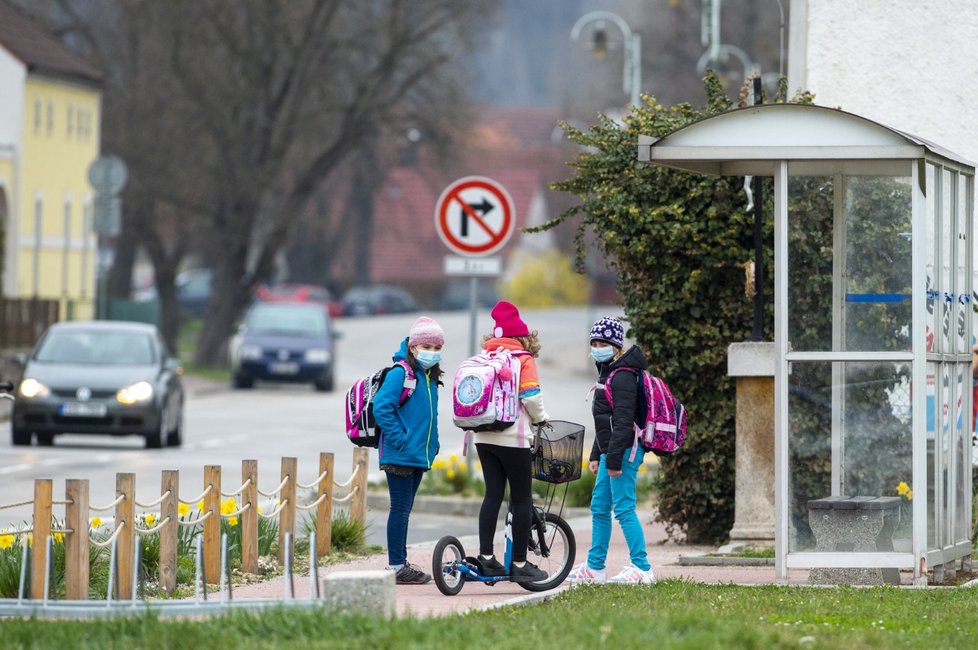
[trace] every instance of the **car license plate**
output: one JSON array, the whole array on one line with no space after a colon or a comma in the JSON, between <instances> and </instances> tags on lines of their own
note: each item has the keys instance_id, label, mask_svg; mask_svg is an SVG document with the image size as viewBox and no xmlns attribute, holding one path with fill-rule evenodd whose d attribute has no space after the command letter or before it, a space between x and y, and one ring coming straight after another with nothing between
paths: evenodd
<instances>
[{"instance_id":1,"label":"car license plate","mask_svg":"<svg viewBox=\"0 0 978 650\"><path fill-rule=\"evenodd\" d=\"M107 408L105 404L99 403L92 403L71 402L62 404L61 409L62 416L85 417L104 417L107 412Z\"/></svg>"},{"instance_id":2,"label":"car license plate","mask_svg":"<svg viewBox=\"0 0 978 650\"><path fill-rule=\"evenodd\" d=\"M274 362L269 364L269 372L273 374L282 375L296 375L299 371L299 367L298 363L292 362Z\"/></svg>"}]
</instances>

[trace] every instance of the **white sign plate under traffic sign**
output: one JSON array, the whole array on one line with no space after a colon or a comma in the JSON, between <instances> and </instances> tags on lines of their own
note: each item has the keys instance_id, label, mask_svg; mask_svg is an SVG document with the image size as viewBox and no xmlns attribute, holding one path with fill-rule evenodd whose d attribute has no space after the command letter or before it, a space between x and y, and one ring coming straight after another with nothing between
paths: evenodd
<instances>
[{"instance_id":1,"label":"white sign plate under traffic sign","mask_svg":"<svg viewBox=\"0 0 978 650\"><path fill-rule=\"evenodd\" d=\"M472 257L446 256L444 259L444 272L446 275L463 276L489 276L493 277L501 275L502 265L500 257Z\"/></svg>"},{"instance_id":2,"label":"white sign plate under traffic sign","mask_svg":"<svg viewBox=\"0 0 978 650\"><path fill-rule=\"evenodd\" d=\"M497 182L486 177L470 176L455 180L443 191L436 204L435 217L436 230L444 243L453 251L464 256L484 256L497 252L505 245L515 229L516 219L514 203L506 190Z\"/></svg>"}]
</instances>

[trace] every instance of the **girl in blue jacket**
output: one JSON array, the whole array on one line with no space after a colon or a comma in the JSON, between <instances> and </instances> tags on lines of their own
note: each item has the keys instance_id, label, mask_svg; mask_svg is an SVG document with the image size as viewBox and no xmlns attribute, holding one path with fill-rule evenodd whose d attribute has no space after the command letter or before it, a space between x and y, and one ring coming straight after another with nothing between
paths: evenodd
<instances>
[{"instance_id":1,"label":"girl in blue jacket","mask_svg":"<svg viewBox=\"0 0 978 650\"><path fill-rule=\"evenodd\" d=\"M388 567L396 572L395 576L397 584L423 584L431 581L431 576L416 566L408 563L406 543L409 520L415 497L424 473L429 470L439 450L437 419L438 396L437 389L443 372L439 364L444 340L444 331L433 319L422 316L417 319L393 357L395 364L387 374L373 402L373 414L381 433L379 448L380 469L386 473L390 502L390 510L387 523ZM401 404L402 395L408 390L412 391L409 397ZM410 374L402 363L411 368Z\"/></svg>"}]
</instances>

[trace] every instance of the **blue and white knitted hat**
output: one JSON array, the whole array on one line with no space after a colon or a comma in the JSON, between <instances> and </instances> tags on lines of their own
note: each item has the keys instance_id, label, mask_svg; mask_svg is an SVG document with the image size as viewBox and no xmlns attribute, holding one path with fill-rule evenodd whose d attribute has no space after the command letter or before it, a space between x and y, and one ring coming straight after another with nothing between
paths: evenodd
<instances>
[{"instance_id":1,"label":"blue and white knitted hat","mask_svg":"<svg viewBox=\"0 0 978 650\"><path fill-rule=\"evenodd\" d=\"M602 317L591 327L589 340L593 341L597 340L604 341L620 349L624 346L624 328L622 323L619 319L612 317Z\"/></svg>"}]
</instances>

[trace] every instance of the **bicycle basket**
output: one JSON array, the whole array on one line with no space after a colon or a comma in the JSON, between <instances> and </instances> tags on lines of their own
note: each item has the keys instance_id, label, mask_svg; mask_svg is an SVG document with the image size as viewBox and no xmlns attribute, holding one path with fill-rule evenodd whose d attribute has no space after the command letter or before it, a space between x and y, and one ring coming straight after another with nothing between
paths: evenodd
<instances>
[{"instance_id":1,"label":"bicycle basket","mask_svg":"<svg viewBox=\"0 0 978 650\"><path fill-rule=\"evenodd\" d=\"M572 422L551 420L548 427L544 427L537 439L539 443L534 451L532 472L535 479L556 484L565 483L579 479L581 475L584 438L584 426Z\"/></svg>"}]
</instances>

